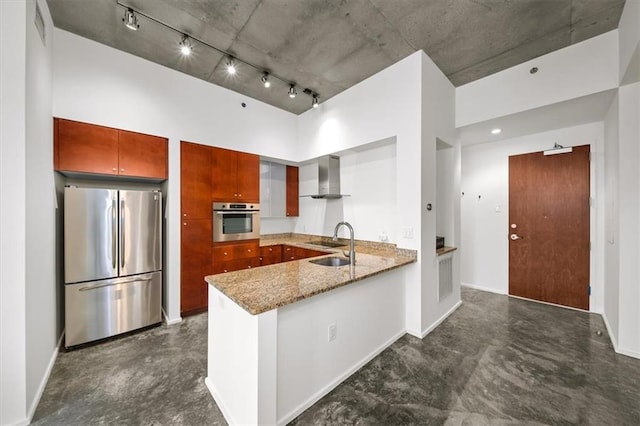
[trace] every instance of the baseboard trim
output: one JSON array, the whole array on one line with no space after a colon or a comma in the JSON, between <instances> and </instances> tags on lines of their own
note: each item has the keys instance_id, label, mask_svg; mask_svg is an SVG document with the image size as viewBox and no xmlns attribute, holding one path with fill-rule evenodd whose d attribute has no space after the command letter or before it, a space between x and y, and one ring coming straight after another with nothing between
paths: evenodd
<instances>
[{"instance_id":1,"label":"baseboard trim","mask_svg":"<svg viewBox=\"0 0 640 426\"><path fill-rule=\"evenodd\" d=\"M284 416L277 420L277 425L285 425L314 404L361 368L404 335L407 332L403 329L362 359L357 363L342 374L337 377L331 382Z\"/></svg>"},{"instance_id":2,"label":"baseboard trim","mask_svg":"<svg viewBox=\"0 0 640 426\"><path fill-rule=\"evenodd\" d=\"M640 353L635 351L629 350L622 348L617 348L619 349L615 351L619 354L637 359L640 359Z\"/></svg>"},{"instance_id":3,"label":"baseboard trim","mask_svg":"<svg viewBox=\"0 0 640 426\"><path fill-rule=\"evenodd\" d=\"M446 319L456 310L462 305L462 300L460 300L442 316L426 329L422 331L421 335L421 339L425 337L432 331L437 327Z\"/></svg>"},{"instance_id":4,"label":"baseboard trim","mask_svg":"<svg viewBox=\"0 0 640 426\"><path fill-rule=\"evenodd\" d=\"M34 399L30 407L28 412L28 416L24 425L30 424L32 420L38 405L43 394L47 383L49 379L54 365L65 335L65 331L63 330L59 338L56 346L52 353L51 357L44 375L40 383Z\"/></svg>"},{"instance_id":5,"label":"baseboard trim","mask_svg":"<svg viewBox=\"0 0 640 426\"><path fill-rule=\"evenodd\" d=\"M169 319L164 309L162 309L162 313L163 319L165 324L169 326L172 325L182 322L182 317L172 318L174 319Z\"/></svg>"},{"instance_id":6,"label":"baseboard trim","mask_svg":"<svg viewBox=\"0 0 640 426\"><path fill-rule=\"evenodd\" d=\"M224 417L228 424L232 425L235 424L239 424L235 420L226 406L220 395L216 389L214 385L207 376L204 381L206 386Z\"/></svg>"},{"instance_id":7,"label":"baseboard trim","mask_svg":"<svg viewBox=\"0 0 640 426\"><path fill-rule=\"evenodd\" d=\"M613 332L607 317L604 313L601 315L606 328L611 342L615 352L618 352L618 347L617 340Z\"/></svg>"},{"instance_id":8,"label":"baseboard trim","mask_svg":"<svg viewBox=\"0 0 640 426\"><path fill-rule=\"evenodd\" d=\"M467 283L461 283L461 287L466 287L482 291L489 292L502 295L506 295L509 293L507 292L499 291L499 290L487 287L479 286L473 284Z\"/></svg>"},{"instance_id":9,"label":"baseboard trim","mask_svg":"<svg viewBox=\"0 0 640 426\"><path fill-rule=\"evenodd\" d=\"M544 304L550 306L572 310L585 313L592 313L591 311L573 307L569 306L552 303L523 297L509 294L508 297L513 298L521 300L540 304Z\"/></svg>"}]
</instances>

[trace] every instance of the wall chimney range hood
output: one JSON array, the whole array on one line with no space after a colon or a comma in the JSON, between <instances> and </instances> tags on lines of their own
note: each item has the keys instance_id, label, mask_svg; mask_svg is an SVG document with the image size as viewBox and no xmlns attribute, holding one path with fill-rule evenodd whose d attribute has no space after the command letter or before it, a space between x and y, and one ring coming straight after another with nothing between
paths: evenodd
<instances>
[{"instance_id":1,"label":"wall chimney range hood","mask_svg":"<svg viewBox=\"0 0 640 426\"><path fill-rule=\"evenodd\" d=\"M313 199L338 199L344 197L340 192L340 157L332 155L327 155L318 159L318 193L310 195Z\"/></svg>"}]
</instances>

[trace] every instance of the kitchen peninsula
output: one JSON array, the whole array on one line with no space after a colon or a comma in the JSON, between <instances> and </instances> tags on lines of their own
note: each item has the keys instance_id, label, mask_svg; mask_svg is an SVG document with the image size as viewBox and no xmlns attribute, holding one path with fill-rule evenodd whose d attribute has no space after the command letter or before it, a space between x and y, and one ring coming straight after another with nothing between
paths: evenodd
<instances>
[{"instance_id":1,"label":"kitchen peninsula","mask_svg":"<svg viewBox=\"0 0 640 426\"><path fill-rule=\"evenodd\" d=\"M283 424L290 421L405 333L405 270L416 263L416 251L399 249L391 244L358 242L356 246L357 262L355 266L330 267L315 264L305 259L205 277L209 284L208 373L206 384L228 422L234 424ZM310 236L285 234L261 239L261 246L282 244L319 249L310 243L314 238ZM342 251L323 248L326 256L342 256Z\"/></svg>"}]
</instances>

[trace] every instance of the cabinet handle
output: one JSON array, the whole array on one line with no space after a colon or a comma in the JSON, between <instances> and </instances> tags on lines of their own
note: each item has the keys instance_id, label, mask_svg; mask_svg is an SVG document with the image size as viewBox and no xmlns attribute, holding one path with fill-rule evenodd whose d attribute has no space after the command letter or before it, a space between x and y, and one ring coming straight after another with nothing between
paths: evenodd
<instances>
[{"instance_id":1,"label":"cabinet handle","mask_svg":"<svg viewBox=\"0 0 640 426\"><path fill-rule=\"evenodd\" d=\"M252 250L250 249L248 249L249 254Z\"/></svg>"},{"instance_id":2,"label":"cabinet handle","mask_svg":"<svg viewBox=\"0 0 640 426\"><path fill-rule=\"evenodd\" d=\"M242 197L242 194L238 194L239 197Z\"/></svg>"},{"instance_id":3,"label":"cabinet handle","mask_svg":"<svg viewBox=\"0 0 640 426\"><path fill-rule=\"evenodd\" d=\"M120 171L123 172L126 170L123 168L121 168Z\"/></svg>"},{"instance_id":4,"label":"cabinet handle","mask_svg":"<svg viewBox=\"0 0 640 426\"><path fill-rule=\"evenodd\" d=\"M272 248L269 248L269 251L272 252L273 251Z\"/></svg>"},{"instance_id":5,"label":"cabinet handle","mask_svg":"<svg viewBox=\"0 0 640 426\"><path fill-rule=\"evenodd\" d=\"M250 266L249 264L248 269L251 269L251 265Z\"/></svg>"},{"instance_id":6,"label":"cabinet handle","mask_svg":"<svg viewBox=\"0 0 640 426\"><path fill-rule=\"evenodd\" d=\"M227 252L224 252L224 255L227 256L228 255Z\"/></svg>"},{"instance_id":7,"label":"cabinet handle","mask_svg":"<svg viewBox=\"0 0 640 426\"><path fill-rule=\"evenodd\" d=\"M187 216L186 212L185 214L183 214L184 217L188 217Z\"/></svg>"},{"instance_id":8,"label":"cabinet handle","mask_svg":"<svg viewBox=\"0 0 640 426\"><path fill-rule=\"evenodd\" d=\"M188 224L185 222L182 224L185 226Z\"/></svg>"},{"instance_id":9,"label":"cabinet handle","mask_svg":"<svg viewBox=\"0 0 640 426\"><path fill-rule=\"evenodd\" d=\"M229 271L226 269L225 268L223 272L225 272L225 273Z\"/></svg>"},{"instance_id":10,"label":"cabinet handle","mask_svg":"<svg viewBox=\"0 0 640 426\"><path fill-rule=\"evenodd\" d=\"M239 195L236 193L233 195L236 197Z\"/></svg>"},{"instance_id":11,"label":"cabinet handle","mask_svg":"<svg viewBox=\"0 0 640 426\"><path fill-rule=\"evenodd\" d=\"M113 172L117 171L117 168L113 167L115 168L112 168L112 171L115 171Z\"/></svg>"}]
</instances>

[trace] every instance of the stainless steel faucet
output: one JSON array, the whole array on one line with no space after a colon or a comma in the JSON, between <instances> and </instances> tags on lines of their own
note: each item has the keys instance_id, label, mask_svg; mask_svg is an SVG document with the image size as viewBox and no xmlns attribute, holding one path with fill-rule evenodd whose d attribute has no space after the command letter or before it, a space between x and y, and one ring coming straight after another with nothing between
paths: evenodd
<instances>
[{"instance_id":1,"label":"stainless steel faucet","mask_svg":"<svg viewBox=\"0 0 640 426\"><path fill-rule=\"evenodd\" d=\"M355 266L356 261L355 258L355 248L354 231L352 226L348 222L344 221L343 222L339 222L336 226L334 230L333 240L337 240L338 230L342 225L346 226L349 230L350 234L350 240L349 253L343 252L343 254L349 258L350 262L350 266Z\"/></svg>"}]
</instances>

